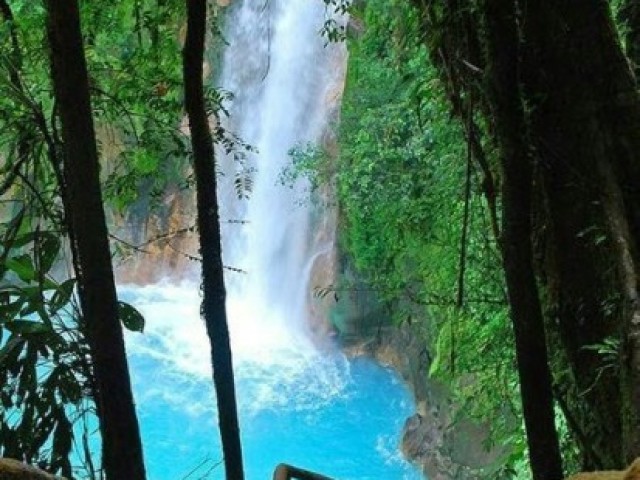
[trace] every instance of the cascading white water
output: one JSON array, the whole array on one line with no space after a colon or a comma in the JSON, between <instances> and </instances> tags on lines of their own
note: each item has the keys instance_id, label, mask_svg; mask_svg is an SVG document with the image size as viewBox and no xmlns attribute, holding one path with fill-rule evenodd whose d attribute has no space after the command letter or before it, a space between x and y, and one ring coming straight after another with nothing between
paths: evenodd
<instances>
[{"instance_id":1,"label":"cascading white water","mask_svg":"<svg viewBox=\"0 0 640 480\"><path fill-rule=\"evenodd\" d=\"M261 332L261 342L271 338L279 348L287 344L306 343L305 329L309 294L309 263L318 250L327 246L315 243L310 221L310 203L304 199L306 185L301 181L292 187L282 185L279 178L291 160L288 151L297 146L318 145L327 129L331 112L336 106L331 94L342 87L345 58L344 45L327 43L320 33L325 17L325 5L319 0L246 0L233 5L226 20L225 37L228 43L224 56L220 85L232 94L226 128L256 149L257 153L249 155L244 164L235 163L232 155L223 159L223 169L228 173L221 192L223 218L243 220L245 225L232 224L224 229L223 252L225 264L247 271L245 275L227 274L228 305L235 345L251 337L250 332ZM251 171L252 187L248 200L238 200L234 181L236 175L243 175L243 171Z\"/></svg>"},{"instance_id":2,"label":"cascading white water","mask_svg":"<svg viewBox=\"0 0 640 480\"><path fill-rule=\"evenodd\" d=\"M303 180L293 185L282 185L281 174L291 161L289 152L294 146L319 145L325 136L343 84L346 55L344 44L328 44L320 33L325 19L325 6L321 0L239 0L231 6L225 20L224 37L227 44L223 58L219 86L233 96L224 107L230 114L219 119L226 131L252 147L243 160L237 162L237 150L229 153L219 146L217 150L224 264L232 268L225 274L228 314L233 356L238 381L260 378L260 382L245 382L243 387L252 390L238 399L251 409L286 402L290 396L287 388L312 371L311 379L297 396L301 405L316 406L343 387L348 364L342 356L327 358L315 348L307 333L312 287L309 283L311 265L321 252L331 248L331 235L322 237L315 234L311 220L312 206L308 199L308 187ZM132 339L132 349L165 362L175 371L210 378L207 340L198 314L199 294L197 284L187 283L181 288L152 286L136 290L136 305L155 321L149 322L145 337ZM252 187L247 198L239 198L235 180L249 171Z\"/></svg>"}]
</instances>

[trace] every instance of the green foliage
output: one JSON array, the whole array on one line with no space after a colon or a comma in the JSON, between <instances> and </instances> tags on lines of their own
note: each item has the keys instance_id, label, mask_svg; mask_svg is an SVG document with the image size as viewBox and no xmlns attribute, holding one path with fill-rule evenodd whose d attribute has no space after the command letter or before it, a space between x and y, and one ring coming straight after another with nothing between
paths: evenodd
<instances>
[{"instance_id":1,"label":"green foliage","mask_svg":"<svg viewBox=\"0 0 640 480\"><path fill-rule=\"evenodd\" d=\"M163 207L163 196L169 189L186 189L194 186L190 172L190 147L184 122L181 49L184 24L184 2L173 0L130 0L122 2L114 2L110 9L87 2L83 6L83 18L88 20L86 24L86 53L92 82L91 91L103 166L104 195L108 205L118 213L125 214L143 208L145 217ZM252 148L218 124L213 130L214 138L227 154L233 154L235 160L242 164L246 154ZM228 115L223 105L229 94L214 87L210 81L204 94L209 115ZM250 190L245 181L250 172L240 178L239 194L246 197ZM219 34L214 18L210 41L217 43Z\"/></svg>"},{"instance_id":2,"label":"green foliage","mask_svg":"<svg viewBox=\"0 0 640 480\"><path fill-rule=\"evenodd\" d=\"M283 185L293 187L298 181L304 179L308 181L311 193L315 192L320 186L328 184L332 181L332 172L330 160L322 150L312 145L298 146L291 149L288 153L290 157L290 162L279 175L279 182Z\"/></svg>"},{"instance_id":3,"label":"green foliage","mask_svg":"<svg viewBox=\"0 0 640 480\"><path fill-rule=\"evenodd\" d=\"M118 1L109 8L94 5L88 2L83 5L83 19L86 19L86 54L92 83L91 90L103 165L104 191L108 203L120 212L137 200L151 201L150 207L158 206L161 196L169 185L181 184L188 166L187 141L179 129L182 118L182 92L180 50L180 31L183 12L183 3L171 0L159 1Z\"/></svg>"},{"instance_id":4,"label":"green foliage","mask_svg":"<svg viewBox=\"0 0 640 480\"><path fill-rule=\"evenodd\" d=\"M392 15L392 25L376 25L375 9L371 5L367 10L367 30L360 42L351 44L351 55L348 80L342 115L341 132L342 146L337 178L338 190L347 231L345 241L349 250L355 252L356 266L363 271L376 272L372 279L376 288L393 296L416 280L423 285L421 252L426 237L436 234L435 224L443 213L456 205L460 191L450 198L450 190L441 188L459 179L463 171L454 159L463 155L456 138L460 131L448 123L446 107L434 99L418 104L412 92L423 82L438 88L433 70L427 63L425 50L415 45L411 60L400 73L398 63L400 59L394 55L394 38L375 30L390 28L392 32L405 19ZM422 123L421 118L428 118L427 123ZM411 264L418 262L417 269Z\"/></svg>"},{"instance_id":5,"label":"green foliage","mask_svg":"<svg viewBox=\"0 0 640 480\"><path fill-rule=\"evenodd\" d=\"M326 19L321 30L321 35L325 37L329 42L338 42L346 40L346 27L342 21L342 19L352 10L352 4L351 0L323 0L326 8Z\"/></svg>"},{"instance_id":6,"label":"green foliage","mask_svg":"<svg viewBox=\"0 0 640 480\"><path fill-rule=\"evenodd\" d=\"M42 5L15 1L13 12L3 11L0 21L0 141L0 207L4 220L0 225L0 418L0 455L48 465L53 470L70 476L71 426L84 409L81 399L86 398L90 376L86 345L76 325L67 312L75 283L74 279L58 282L53 276L54 264L62 256L64 227L60 198L58 143L47 112L52 108L48 83L46 50L42 48L44 35Z\"/></svg>"},{"instance_id":7,"label":"green foliage","mask_svg":"<svg viewBox=\"0 0 640 480\"><path fill-rule=\"evenodd\" d=\"M61 168L61 140L50 86L44 10L40 2L9 2L0 14L0 211L4 220L0 223L0 440L0 454L45 466L72 479L71 452L77 446L74 456L92 465L89 446L72 442L75 426L94 414L91 359L83 332L84 323L75 306L74 293L76 282L63 268L68 254L67 230L63 212L64 183ZM114 206L121 209L136 199L140 191L160 195L168 183L181 179L186 159L183 136L179 131L181 116L181 90L178 29L182 3L145 5L156 17L140 16L147 23L138 27L127 23L133 17L124 13L128 8L143 8L142 2L130 1L108 7L83 2L83 16L96 122L104 161L103 175ZM131 330L142 331L145 322L134 308L125 304L121 309L123 323ZM145 34L147 48L139 48L137 33ZM154 55L152 45L164 54Z\"/></svg>"},{"instance_id":8,"label":"green foliage","mask_svg":"<svg viewBox=\"0 0 640 480\"><path fill-rule=\"evenodd\" d=\"M50 469L70 477L72 473L70 461L73 423L85 415L87 408L86 399L90 392L91 368L88 359L88 350L74 315L72 301L75 279L58 282L51 276L55 261L59 258L62 248L59 233L32 228L22 210L2 226L2 253L0 257L0 399L0 455L48 465Z\"/></svg>"}]
</instances>

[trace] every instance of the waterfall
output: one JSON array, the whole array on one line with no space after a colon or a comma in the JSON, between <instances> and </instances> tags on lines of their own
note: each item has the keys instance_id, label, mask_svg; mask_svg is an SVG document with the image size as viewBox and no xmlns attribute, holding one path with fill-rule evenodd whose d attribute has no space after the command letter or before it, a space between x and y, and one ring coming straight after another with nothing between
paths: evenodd
<instances>
[{"instance_id":1,"label":"waterfall","mask_svg":"<svg viewBox=\"0 0 640 480\"><path fill-rule=\"evenodd\" d=\"M241 162L217 149L224 175L220 183L222 220L241 220L223 226L223 256L226 265L247 272L243 274L231 272L227 275L228 305L235 354L242 356L244 350L257 348L255 339L264 347L282 348L286 344L309 346L305 332L309 315L309 302L312 286L309 281L313 259L330 249L331 235L316 235L322 225L311 223L312 208L308 199L308 185L302 180L293 185L282 185L280 179L283 171L291 161L289 152L293 147L320 146L325 141L344 81L345 47L341 44L328 44L320 32L326 17L324 3L319 0L246 0L232 5L225 21L224 37L228 44L223 57L220 86L233 96L226 106L230 116L223 120L225 128L253 147L256 152L249 152ZM238 199L236 179L248 175L252 179L248 199Z\"/></svg>"},{"instance_id":2,"label":"waterfall","mask_svg":"<svg viewBox=\"0 0 640 480\"><path fill-rule=\"evenodd\" d=\"M227 7L223 31L225 45L217 87L230 93L219 121L229 136L235 136L252 148L246 151L241 145L229 153L222 145L216 146L223 258L226 267L227 309L236 378L244 392L239 401L249 410L256 408L258 398L261 408L286 403L300 378L308 376L314 380L304 383L305 391L296 393L300 408L314 408L343 388L347 378L348 361L342 356L327 356L317 349L309 334L313 296L311 277L329 268L333 254L334 225L330 214L314 211L309 198L309 185L304 181L284 186L280 177L291 161L289 150L310 144L320 146L331 143L331 123L337 111L344 82L346 47L342 44L328 44L320 33L325 20L325 6L321 0L238 0ZM132 336L129 340L130 351L164 363L168 372L209 380L211 373L208 343L198 309L201 300L197 277L178 286L175 282L121 290L149 318L144 336ZM252 187L247 196L239 195L236 180L248 176Z\"/></svg>"},{"instance_id":3,"label":"waterfall","mask_svg":"<svg viewBox=\"0 0 640 480\"><path fill-rule=\"evenodd\" d=\"M332 148L331 125L336 115L344 81L346 50L344 44L328 44L319 33L326 19L322 0L237 0L227 7L223 31L226 42L218 86L231 94L224 106L230 115L219 118L225 130L253 147L251 151L228 152L217 146L219 196L223 234L223 257L226 267L227 303L246 475L249 480L270 479L275 465L283 461L345 480L377 478L419 479L420 475L402 459L397 443L403 420L414 411L410 393L390 371L366 359L349 360L339 351L317 348L308 335L317 300L312 299L312 287L331 281L334 225L331 212L314 210L309 199L309 185L302 181L283 186L279 177L290 162L289 149L308 145ZM199 314L200 294L197 279L178 285L173 283L121 288L119 293L142 311L147 319L144 335L128 333L127 342L145 444L150 480L185 478L223 478L218 466L220 453L215 417L208 340ZM238 198L237 179L244 183L249 175L251 188L247 198ZM228 0L217 0L220 6L228 4Z\"/></svg>"},{"instance_id":4,"label":"waterfall","mask_svg":"<svg viewBox=\"0 0 640 480\"><path fill-rule=\"evenodd\" d=\"M224 107L229 116L220 115L220 122L229 135L236 136L253 148L245 150L240 146L230 153L221 146L217 146L219 196L224 264L229 268L225 274L229 324L236 379L243 394L238 396L242 409L253 411L287 403L295 395L298 408L316 408L343 388L348 377L348 362L342 355L326 356L316 348L309 335L313 290L310 278L320 263L331 263L334 226L325 212L315 212L309 200L309 185L304 181L284 186L280 177L291 161L289 150L310 144L320 146L330 141L330 125L337 108L344 81L346 50L343 44L328 44L320 33L325 20L325 7L321 0L239 0L228 7L223 34L226 44L218 86L231 95ZM192 282L181 286L149 286L135 290L136 304L151 318L144 337L131 339L132 350L163 362L179 375L186 373L205 379L210 378L209 348L198 313L199 290ZM251 189L246 198L237 191L236 179L251 176ZM300 378L311 378L300 390Z\"/></svg>"}]
</instances>

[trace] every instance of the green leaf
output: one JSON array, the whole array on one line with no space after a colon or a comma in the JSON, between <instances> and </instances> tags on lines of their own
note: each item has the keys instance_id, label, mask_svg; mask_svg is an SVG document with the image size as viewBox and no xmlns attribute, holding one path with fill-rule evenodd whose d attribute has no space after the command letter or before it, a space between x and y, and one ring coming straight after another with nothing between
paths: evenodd
<instances>
[{"instance_id":1,"label":"green leaf","mask_svg":"<svg viewBox=\"0 0 640 480\"><path fill-rule=\"evenodd\" d=\"M131 305L125 302L119 301L118 304L118 311L119 317L123 324L128 330L136 332L143 332L145 324L145 320L141 313L135 308Z\"/></svg>"},{"instance_id":2,"label":"green leaf","mask_svg":"<svg viewBox=\"0 0 640 480\"><path fill-rule=\"evenodd\" d=\"M133 152L133 163L137 170L142 174L148 174L152 173L156 171L158 167L158 158L151 153L145 150L140 149Z\"/></svg>"},{"instance_id":3,"label":"green leaf","mask_svg":"<svg viewBox=\"0 0 640 480\"><path fill-rule=\"evenodd\" d=\"M30 321L26 320L14 320L5 324L5 328L13 333L25 335L41 333L46 333L50 332L50 327L43 323Z\"/></svg>"},{"instance_id":4,"label":"green leaf","mask_svg":"<svg viewBox=\"0 0 640 480\"><path fill-rule=\"evenodd\" d=\"M10 270L16 273L21 280L25 282L33 281L36 277L36 272L32 260L30 256L26 254L16 257L10 258L6 260L6 267Z\"/></svg>"},{"instance_id":5,"label":"green leaf","mask_svg":"<svg viewBox=\"0 0 640 480\"><path fill-rule=\"evenodd\" d=\"M53 314L68 304L70 300L73 293L76 282L76 278L71 278L58 285L52 297L51 296L50 307Z\"/></svg>"},{"instance_id":6,"label":"green leaf","mask_svg":"<svg viewBox=\"0 0 640 480\"><path fill-rule=\"evenodd\" d=\"M44 310L44 299L41 291L38 286L29 286L19 289L19 294L22 299L24 299L24 305L19 313L25 317L37 312L39 313Z\"/></svg>"},{"instance_id":7,"label":"green leaf","mask_svg":"<svg viewBox=\"0 0 640 480\"><path fill-rule=\"evenodd\" d=\"M5 234L2 243L4 250L2 256L2 260L4 261L10 249L12 248L19 230L22 224L24 217L24 208L21 208L19 212L8 222Z\"/></svg>"},{"instance_id":8,"label":"green leaf","mask_svg":"<svg viewBox=\"0 0 640 480\"><path fill-rule=\"evenodd\" d=\"M15 240L12 245L12 248L18 249L23 247L29 243L34 241L36 237L36 231L30 231L28 232L17 236Z\"/></svg>"},{"instance_id":9,"label":"green leaf","mask_svg":"<svg viewBox=\"0 0 640 480\"><path fill-rule=\"evenodd\" d=\"M37 246L39 265L39 270L44 273L49 272L59 253L60 252L61 244L60 238L51 232L41 232L37 238Z\"/></svg>"}]
</instances>

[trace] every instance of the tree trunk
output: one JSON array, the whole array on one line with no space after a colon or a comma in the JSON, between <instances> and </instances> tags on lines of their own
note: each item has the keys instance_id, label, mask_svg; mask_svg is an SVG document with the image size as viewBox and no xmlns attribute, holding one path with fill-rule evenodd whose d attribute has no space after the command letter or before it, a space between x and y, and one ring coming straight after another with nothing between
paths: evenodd
<instances>
[{"instance_id":1,"label":"tree trunk","mask_svg":"<svg viewBox=\"0 0 640 480\"><path fill-rule=\"evenodd\" d=\"M485 0L485 15L488 57L487 69L503 174L502 192L503 212L503 259L515 340L523 410L533 480L558 480L562 478L562 464L557 433L555 428L551 373L549 368L543 318L532 261L532 169L527 140L527 128L520 93L518 69L519 61L518 47L519 43L513 0Z\"/></svg>"},{"instance_id":2,"label":"tree trunk","mask_svg":"<svg viewBox=\"0 0 640 480\"><path fill-rule=\"evenodd\" d=\"M524 4L522 17L526 71L523 76L530 111L532 138L538 156L545 202L544 209L547 252L544 263L550 320L558 326L562 342L569 358L578 389L574 401L587 403L586 413L579 420L601 458L587 460L593 467L616 468L640 453L638 419L640 407L638 358L640 350L640 328L637 312L637 257L640 235L640 104L633 75L623 54L610 16L609 5L603 0L541 0ZM609 339L621 339L622 362L619 369L597 351L597 346Z\"/></svg>"},{"instance_id":3,"label":"tree trunk","mask_svg":"<svg viewBox=\"0 0 640 480\"><path fill-rule=\"evenodd\" d=\"M189 120L197 193L198 226L200 234L200 247L202 262L204 299L202 308L208 336L210 340L214 382L217 396L219 423L223 449L226 478L230 480L240 480L244 479L231 351L225 304L226 293L224 284L215 167L213 142L204 101L203 88L203 62L206 25L206 0L187 0L187 31L183 54L183 71L185 90L185 104Z\"/></svg>"},{"instance_id":4,"label":"tree trunk","mask_svg":"<svg viewBox=\"0 0 640 480\"><path fill-rule=\"evenodd\" d=\"M96 399L102 436L104 469L109 480L145 480L145 472L138 423L134 407L122 329L118 316L118 307L105 219L100 190L98 158L90 102L88 77L83 49L77 0L47 0L47 25L51 54L53 86L61 120L64 145L64 178L67 195L65 203L70 229L74 232L72 246L82 312L92 356L96 382Z\"/></svg>"}]
</instances>

